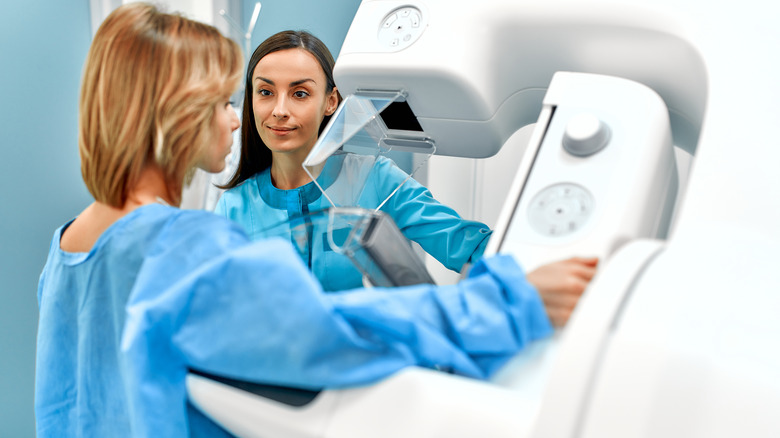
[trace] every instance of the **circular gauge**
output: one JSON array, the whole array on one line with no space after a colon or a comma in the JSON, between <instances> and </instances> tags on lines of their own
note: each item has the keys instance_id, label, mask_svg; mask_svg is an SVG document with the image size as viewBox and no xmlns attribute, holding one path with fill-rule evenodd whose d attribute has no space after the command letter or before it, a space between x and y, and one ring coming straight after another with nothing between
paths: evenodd
<instances>
[{"instance_id":1,"label":"circular gauge","mask_svg":"<svg viewBox=\"0 0 780 438\"><path fill-rule=\"evenodd\" d=\"M574 183L560 183L545 188L535 195L528 208L528 216L531 227L540 234L552 237L569 235L581 229L588 221L593 212L594 202L592 195L583 187Z\"/></svg>"},{"instance_id":2,"label":"circular gauge","mask_svg":"<svg viewBox=\"0 0 780 438\"><path fill-rule=\"evenodd\" d=\"M406 6L395 10L385 16L380 24L378 36L380 43L385 46L399 50L406 48L415 42L423 32L422 17L421 11L418 8L410 6Z\"/></svg>"}]
</instances>

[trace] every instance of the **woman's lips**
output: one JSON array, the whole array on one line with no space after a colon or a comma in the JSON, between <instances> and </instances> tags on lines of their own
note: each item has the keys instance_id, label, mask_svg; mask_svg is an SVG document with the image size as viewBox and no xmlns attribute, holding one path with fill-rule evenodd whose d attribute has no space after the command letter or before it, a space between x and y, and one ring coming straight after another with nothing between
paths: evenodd
<instances>
[{"instance_id":1,"label":"woman's lips","mask_svg":"<svg viewBox=\"0 0 780 438\"><path fill-rule=\"evenodd\" d=\"M274 134L278 136L283 136L287 135L295 130L294 128L280 127L270 127L269 125L268 129Z\"/></svg>"}]
</instances>

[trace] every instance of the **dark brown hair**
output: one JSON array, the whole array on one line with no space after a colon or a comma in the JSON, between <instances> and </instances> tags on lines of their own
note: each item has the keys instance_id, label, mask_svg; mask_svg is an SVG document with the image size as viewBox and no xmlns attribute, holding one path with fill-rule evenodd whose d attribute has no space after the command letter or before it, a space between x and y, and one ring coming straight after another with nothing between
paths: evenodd
<instances>
[{"instance_id":1,"label":"dark brown hair","mask_svg":"<svg viewBox=\"0 0 780 438\"><path fill-rule=\"evenodd\" d=\"M253 91L251 77L259 61L267 55L279 51L300 48L313 55L320 65L326 77L326 92L330 93L336 86L333 76L334 58L324 43L316 37L305 31L288 31L280 32L271 36L258 46L250 58L245 79L245 85L241 129L241 155L235 174L231 177L230 181L219 188L228 189L235 187L256 174L270 167L272 159L271 152L261 139L256 127L252 105L252 95ZM320 134L329 121L331 116L324 116L319 128ZM338 94L338 104L343 99Z\"/></svg>"}]
</instances>

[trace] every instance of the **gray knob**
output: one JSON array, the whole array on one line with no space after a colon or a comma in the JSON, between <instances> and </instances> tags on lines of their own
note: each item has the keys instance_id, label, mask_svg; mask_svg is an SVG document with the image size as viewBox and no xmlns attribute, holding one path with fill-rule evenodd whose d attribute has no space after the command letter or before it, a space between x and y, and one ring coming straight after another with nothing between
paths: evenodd
<instances>
[{"instance_id":1,"label":"gray knob","mask_svg":"<svg viewBox=\"0 0 780 438\"><path fill-rule=\"evenodd\" d=\"M565 150L572 155L580 157L585 157L596 153L605 147L608 143L611 136L609 127L605 124L597 117L590 113L581 113L571 118L566 127L563 137L562 143Z\"/></svg>"}]
</instances>

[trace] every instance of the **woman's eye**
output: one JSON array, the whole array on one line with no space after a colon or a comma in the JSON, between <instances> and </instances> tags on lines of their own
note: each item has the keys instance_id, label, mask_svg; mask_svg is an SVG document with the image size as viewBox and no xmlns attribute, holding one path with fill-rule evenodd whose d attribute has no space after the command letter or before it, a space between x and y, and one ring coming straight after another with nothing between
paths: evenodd
<instances>
[{"instance_id":1,"label":"woman's eye","mask_svg":"<svg viewBox=\"0 0 780 438\"><path fill-rule=\"evenodd\" d=\"M309 94L309 93L305 91L299 90L294 93L294 96L300 98L304 98L310 95Z\"/></svg>"},{"instance_id":2,"label":"woman's eye","mask_svg":"<svg viewBox=\"0 0 780 438\"><path fill-rule=\"evenodd\" d=\"M269 90L263 89L261 89L257 91L258 94L262 96L269 96L272 94Z\"/></svg>"}]
</instances>

